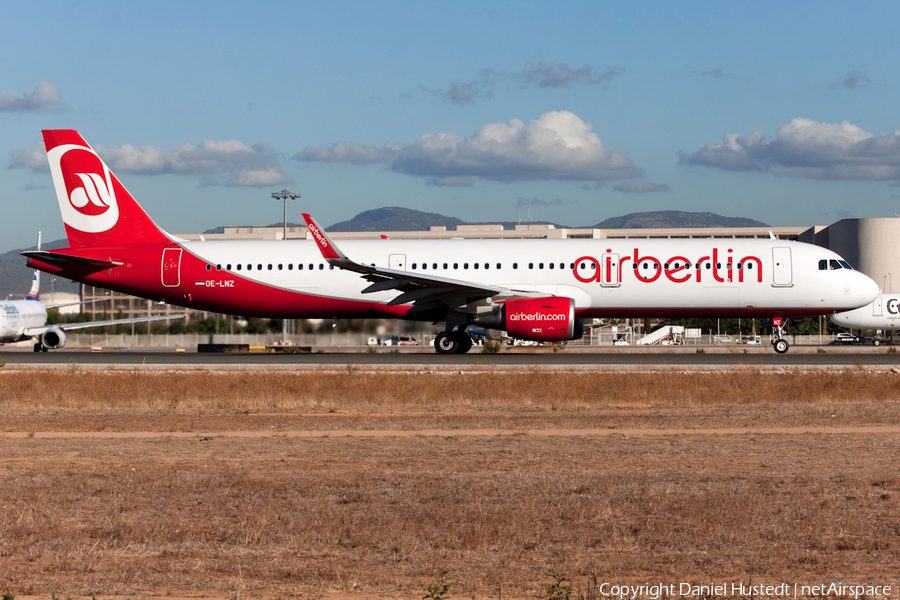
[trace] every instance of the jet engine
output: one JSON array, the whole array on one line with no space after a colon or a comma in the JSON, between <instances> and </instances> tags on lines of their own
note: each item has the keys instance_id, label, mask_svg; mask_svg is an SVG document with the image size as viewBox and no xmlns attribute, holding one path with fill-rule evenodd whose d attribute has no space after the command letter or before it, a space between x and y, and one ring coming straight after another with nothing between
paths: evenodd
<instances>
[{"instance_id":1,"label":"jet engine","mask_svg":"<svg viewBox=\"0 0 900 600\"><path fill-rule=\"evenodd\" d=\"M51 328L40 335L40 342L45 348L55 349L62 348L66 342L66 335L63 330L55 328Z\"/></svg>"},{"instance_id":2,"label":"jet engine","mask_svg":"<svg viewBox=\"0 0 900 600\"><path fill-rule=\"evenodd\" d=\"M573 299L565 297L545 297L517 299L504 302L499 311L486 315L480 315L474 322L486 327L506 330L510 336L520 339L538 341L558 341L580 339L583 334L583 319L575 319L575 303Z\"/></svg>"}]
</instances>

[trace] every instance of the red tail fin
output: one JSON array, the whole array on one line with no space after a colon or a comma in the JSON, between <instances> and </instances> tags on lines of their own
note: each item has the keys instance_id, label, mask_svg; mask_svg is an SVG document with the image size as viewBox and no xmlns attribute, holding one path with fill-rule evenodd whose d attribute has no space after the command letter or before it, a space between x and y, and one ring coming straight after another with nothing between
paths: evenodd
<instances>
[{"instance_id":1,"label":"red tail fin","mask_svg":"<svg viewBox=\"0 0 900 600\"><path fill-rule=\"evenodd\" d=\"M75 130L43 130L43 135L51 172L70 247L76 247L170 241L169 236L154 223L94 151Z\"/></svg>"}]
</instances>

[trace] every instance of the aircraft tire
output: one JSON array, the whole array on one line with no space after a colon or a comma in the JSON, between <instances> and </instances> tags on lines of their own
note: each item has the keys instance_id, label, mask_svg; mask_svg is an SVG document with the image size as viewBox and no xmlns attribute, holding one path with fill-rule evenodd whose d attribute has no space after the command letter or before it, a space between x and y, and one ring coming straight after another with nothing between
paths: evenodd
<instances>
[{"instance_id":1,"label":"aircraft tire","mask_svg":"<svg viewBox=\"0 0 900 600\"><path fill-rule=\"evenodd\" d=\"M449 334L457 343L459 347L456 353L465 354L472 348L473 342L471 336L464 331L456 331Z\"/></svg>"},{"instance_id":2,"label":"aircraft tire","mask_svg":"<svg viewBox=\"0 0 900 600\"><path fill-rule=\"evenodd\" d=\"M434 347L439 354L452 354L459 353L459 342L449 332L439 332L435 338L434 343Z\"/></svg>"},{"instance_id":3,"label":"aircraft tire","mask_svg":"<svg viewBox=\"0 0 900 600\"><path fill-rule=\"evenodd\" d=\"M775 341L774 347L775 351L779 354L783 354L787 352L789 348L789 345L787 341L781 338Z\"/></svg>"}]
</instances>

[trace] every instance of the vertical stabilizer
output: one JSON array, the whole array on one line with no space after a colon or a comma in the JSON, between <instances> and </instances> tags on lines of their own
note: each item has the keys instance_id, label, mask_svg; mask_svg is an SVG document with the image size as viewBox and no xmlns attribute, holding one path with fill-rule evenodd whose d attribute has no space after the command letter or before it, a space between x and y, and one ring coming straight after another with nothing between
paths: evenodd
<instances>
[{"instance_id":1,"label":"vertical stabilizer","mask_svg":"<svg viewBox=\"0 0 900 600\"><path fill-rule=\"evenodd\" d=\"M43 130L43 135L51 172L70 247L101 246L170 241L169 236L154 223L96 153L84 140L76 130Z\"/></svg>"}]
</instances>

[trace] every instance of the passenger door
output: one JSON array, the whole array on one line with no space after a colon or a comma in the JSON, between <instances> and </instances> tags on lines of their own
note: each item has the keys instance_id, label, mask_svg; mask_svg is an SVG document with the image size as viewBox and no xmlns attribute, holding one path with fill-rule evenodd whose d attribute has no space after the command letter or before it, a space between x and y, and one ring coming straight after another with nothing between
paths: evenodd
<instances>
[{"instance_id":1,"label":"passenger door","mask_svg":"<svg viewBox=\"0 0 900 600\"><path fill-rule=\"evenodd\" d=\"M792 276L791 249L786 247L772 247L773 263L773 286L788 287L792 285Z\"/></svg>"}]
</instances>

